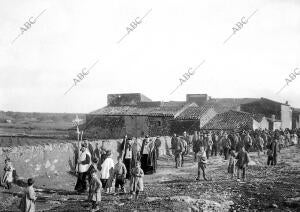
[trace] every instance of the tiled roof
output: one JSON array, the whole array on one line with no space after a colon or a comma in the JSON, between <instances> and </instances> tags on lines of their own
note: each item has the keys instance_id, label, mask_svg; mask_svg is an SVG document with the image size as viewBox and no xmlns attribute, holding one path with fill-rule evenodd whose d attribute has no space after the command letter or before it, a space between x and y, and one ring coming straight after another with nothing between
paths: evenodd
<instances>
[{"instance_id":1,"label":"tiled roof","mask_svg":"<svg viewBox=\"0 0 300 212\"><path fill-rule=\"evenodd\" d=\"M151 107L150 105L145 105L141 104L140 106L107 106L105 107L92 112L89 114L106 115L133 115L154 116L173 116L185 106L188 104L185 102L178 102L172 101L170 102L162 102L160 105L162 106L155 106Z\"/></svg>"},{"instance_id":2,"label":"tiled roof","mask_svg":"<svg viewBox=\"0 0 300 212\"><path fill-rule=\"evenodd\" d=\"M200 119L203 113L205 112L204 107L199 107L193 106L195 107L190 107L185 110L176 117L176 119L185 120L195 120Z\"/></svg>"},{"instance_id":3,"label":"tiled roof","mask_svg":"<svg viewBox=\"0 0 300 212\"><path fill-rule=\"evenodd\" d=\"M187 103L183 101L172 101L168 102L163 102L161 106L156 108L152 111L148 113L148 115L155 116L159 116L163 115L168 116L175 116L179 111L185 107L186 107L191 103Z\"/></svg>"},{"instance_id":4,"label":"tiled roof","mask_svg":"<svg viewBox=\"0 0 300 212\"><path fill-rule=\"evenodd\" d=\"M126 106L107 106L92 112L89 114L106 115L146 115L150 112L156 108L157 107L144 107Z\"/></svg>"},{"instance_id":5,"label":"tiled roof","mask_svg":"<svg viewBox=\"0 0 300 212\"><path fill-rule=\"evenodd\" d=\"M203 127L203 129L233 129L245 127L249 125L249 123L253 123L253 119L259 122L263 119L264 116L260 114L253 114L245 112L238 111L234 111L230 110L230 111L222 113L217 115L213 118L206 124Z\"/></svg>"},{"instance_id":6,"label":"tiled roof","mask_svg":"<svg viewBox=\"0 0 300 212\"><path fill-rule=\"evenodd\" d=\"M199 119L210 109L214 109L218 114L221 109L220 106L221 105L208 103L199 107L197 106L193 106L189 107L186 109L176 117L176 119L185 120L195 120Z\"/></svg>"}]
</instances>

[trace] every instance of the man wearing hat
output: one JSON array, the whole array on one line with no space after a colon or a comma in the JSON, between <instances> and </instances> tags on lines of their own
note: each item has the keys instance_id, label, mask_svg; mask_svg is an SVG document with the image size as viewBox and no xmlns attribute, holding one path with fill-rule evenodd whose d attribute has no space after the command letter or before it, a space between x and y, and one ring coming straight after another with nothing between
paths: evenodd
<instances>
[{"instance_id":1,"label":"man wearing hat","mask_svg":"<svg viewBox=\"0 0 300 212\"><path fill-rule=\"evenodd\" d=\"M229 134L225 133L223 138L222 139L221 143L223 147L223 151L225 159L226 160L227 160L229 155L229 151L231 148L231 142L229 138L228 139L228 135Z\"/></svg>"},{"instance_id":2,"label":"man wearing hat","mask_svg":"<svg viewBox=\"0 0 300 212\"><path fill-rule=\"evenodd\" d=\"M129 138L125 137L122 144L122 151L123 161L125 165L127 170L129 170L126 175L126 179L130 179L131 177L131 173L130 171L132 166L133 152L133 142L132 138Z\"/></svg>"},{"instance_id":3,"label":"man wearing hat","mask_svg":"<svg viewBox=\"0 0 300 212\"><path fill-rule=\"evenodd\" d=\"M75 185L75 190L81 193L86 191L87 189L87 185L86 181L87 181L88 170L90 166L91 162L91 155L87 148L87 143L83 143L81 146L80 152L77 164L78 167L77 168L78 176L76 186Z\"/></svg>"}]
</instances>

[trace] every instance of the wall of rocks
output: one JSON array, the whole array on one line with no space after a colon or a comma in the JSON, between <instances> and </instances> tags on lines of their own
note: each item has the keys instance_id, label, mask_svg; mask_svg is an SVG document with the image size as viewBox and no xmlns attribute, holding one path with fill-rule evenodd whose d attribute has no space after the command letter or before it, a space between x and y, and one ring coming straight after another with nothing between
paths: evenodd
<instances>
[{"instance_id":1,"label":"wall of rocks","mask_svg":"<svg viewBox=\"0 0 300 212\"><path fill-rule=\"evenodd\" d=\"M75 161L77 160L78 148L78 142L74 141L75 142L63 143L49 143L44 145L28 146L4 147L0 147L0 175L3 176L4 161L8 156L11 160L19 178L24 178L43 176L49 176L57 174L66 174L75 170ZM89 149L92 154L97 152L101 147L104 149L112 151L113 158L116 162L120 152L120 148L122 141L121 139L109 139L105 140L101 140L93 141L89 141ZM171 146L171 138L166 136L167 137L160 137L161 143L159 150L160 156L168 154L171 154L170 148ZM138 139L139 147L142 143L142 139Z\"/></svg>"}]
</instances>

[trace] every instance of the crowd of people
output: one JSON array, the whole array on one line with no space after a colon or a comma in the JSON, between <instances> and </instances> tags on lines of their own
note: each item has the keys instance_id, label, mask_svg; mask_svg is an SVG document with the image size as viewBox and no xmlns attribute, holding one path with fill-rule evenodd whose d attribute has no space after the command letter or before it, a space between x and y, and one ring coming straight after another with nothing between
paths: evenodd
<instances>
[{"instance_id":1,"label":"crowd of people","mask_svg":"<svg viewBox=\"0 0 300 212\"><path fill-rule=\"evenodd\" d=\"M77 179L75 189L79 194L84 194L88 191L87 196L91 204L92 211L98 210L102 191L107 194L114 193L112 194L126 193L125 186L127 179L130 183L130 199L138 199L140 191L143 191L144 187L143 180L144 174L152 174L156 172L157 168L157 162L161 141L159 137L151 138L147 136L142 140L142 144L135 138L124 136L120 149L117 164L112 158L112 151L101 148L91 154L88 148L88 140L82 143L78 157L76 169ZM240 173L243 181L246 179L246 170L247 166L250 161L249 152L257 152L259 158L261 154L267 154L267 165L276 165L278 156L281 149L291 145L296 145L300 136L300 130L265 130L246 130L238 132L232 131L195 131L193 135L188 135L185 131L182 136L174 134L171 139L171 149L175 159L175 168L179 168L183 166L187 155L194 155L194 161L198 163L198 168L196 180L200 180L202 171L203 179L207 181L212 179L206 176L206 169L209 158L219 155L223 156L224 160L228 160L228 171L232 179L236 174L238 182L240 179ZM22 212L35 212L35 207L36 195L33 186L34 180L30 178L27 182L28 186L25 190L22 200L20 201L19 208ZM13 174L15 170L9 158L5 160L4 174L0 182L5 188L10 189L13 181Z\"/></svg>"},{"instance_id":2,"label":"crowd of people","mask_svg":"<svg viewBox=\"0 0 300 212\"><path fill-rule=\"evenodd\" d=\"M153 139L146 135L140 146L137 138L133 138L124 136L120 149L121 154L118 156L118 160L116 164L112 158L112 151L101 148L98 154L91 155L87 147L87 143L83 143L81 147L76 169L78 172L77 182L75 188L76 191L80 193L85 193L88 189L89 193L88 198L92 203L92 210L98 210L98 204L101 200L101 188L107 194L111 194L126 193L125 188L126 181L129 180L130 184L130 199L138 199L140 191L143 191L143 178L144 174L152 174L156 172L157 167L158 149L161 144L159 137ZM99 175L95 174L99 171Z\"/></svg>"},{"instance_id":3,"label":"crowd of people","mask_svg":"<svg viewBox=\"0 0 300 212\"><path fill-rule=\"evenodd\" d=\"M199 180L201 171L202 171L204 180L208 180L205 171L207 164L207 160L211 157L219 155L223 155L225 160L229 160L228 168L228 172L233 177L236 172L237 174L237 180L240 181L240 173L242 173L242 179L245 180L246 176L246 168L250 160L248 152L257 152L259 158L262 153L267 155L267 165L276 165L278 156L281 149L291 145L296 145L300 136L300 130L277 130L273 131L269 130L263 130L257 129L258 130L228 131L195 131L193 136L188 136L185 131L182 136L174 134L171 141L171 146L175 160L175 167L178 168L183 166L185 156L193 152L194 154L194 160L198 162L198 175L196 179Z\"/></svg>"}]
</instances>

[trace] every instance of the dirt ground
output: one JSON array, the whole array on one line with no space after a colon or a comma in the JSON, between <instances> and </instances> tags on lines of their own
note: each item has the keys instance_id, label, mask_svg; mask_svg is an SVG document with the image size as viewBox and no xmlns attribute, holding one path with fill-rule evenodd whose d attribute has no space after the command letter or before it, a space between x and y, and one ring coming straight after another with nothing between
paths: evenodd
<instances>
[{"instance_id":1,"label":"dirt ground","mask_svg":"<svg viewBox=\"0 0 300 212\"><path fill-rule=\"evenodd\" d=\"M280 153L278 165L274 167L267 167L265 154L258 158L257 153L250 153L252 165L248 167L247 173L247 179L245 183L239 182L230 178L227 174L227 162L221 156L211 157L208 164L207 173L212 180L210 181L195 181L197 166L193 161L191 156L187 157L183 168L174 169L174 159L170 157L161 157L158 163L159 167L157 173L152 175L146 175L144 179L145 189L137 202L131 201L128 194L122 195L112 195L102 194L101 211L300 211L300 147L293 146L283 150ZM76 177L71 174L46 177L35 178L38 198L36 205L38 211L90 211L90 204L86 200L88 195L77 195L73 190L75 185ZM20 186L14 185L13 189L9 192L0 187L0 211L18 211L17 206L22 188L20 183Z\"/></svg>"}]
</instances>

